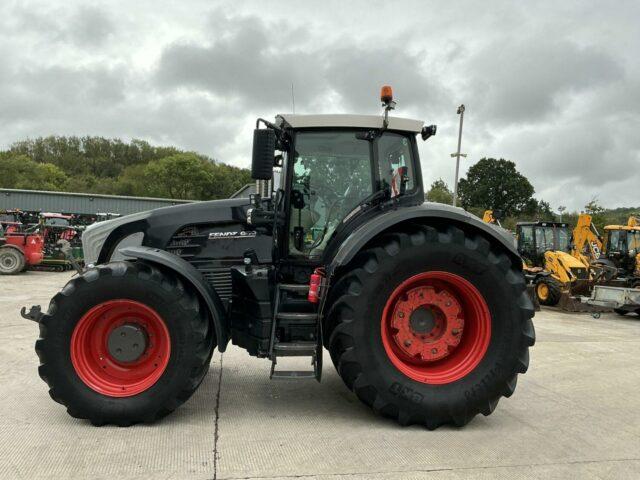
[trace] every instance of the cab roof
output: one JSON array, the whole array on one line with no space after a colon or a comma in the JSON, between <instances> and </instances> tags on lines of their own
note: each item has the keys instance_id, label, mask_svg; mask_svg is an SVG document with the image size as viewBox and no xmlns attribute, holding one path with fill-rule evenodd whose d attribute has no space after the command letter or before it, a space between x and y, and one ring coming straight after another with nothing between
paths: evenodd
<instances>
[{"instance_id":1,"label":"cab roof","mask_svg":"<svg viewBox=\"0 0 640 480\"><path fill-rule=\"evenodd\" d=\"M377 129L383 127L383 119L382 115L363 115L341 114L328 114L308 115L286 114L278 114L276 117L276 123L280 125L284 123L295 129L304 128L373 128ZM395 117L389 117L389 123L387 128L390 130L402 131L414 133L420 133L424 125L424 121Z\"/></svg>"}]
</instances>

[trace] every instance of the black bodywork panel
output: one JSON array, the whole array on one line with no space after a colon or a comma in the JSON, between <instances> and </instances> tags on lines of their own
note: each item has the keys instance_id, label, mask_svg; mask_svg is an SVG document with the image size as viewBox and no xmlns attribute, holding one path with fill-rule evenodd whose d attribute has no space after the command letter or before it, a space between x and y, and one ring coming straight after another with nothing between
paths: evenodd
<instances>
[{"instance_id":1,"label":"black bodywork panel","mask_svg":"<svg viewBox=\"0 0 640 480\"><path fill-rule=\"evenodd\" d=\"M108 262L121 239L135 232L144 232L144 239L141 247L126 247L118 250L127 257L138 258L158 263L172 269L192 283L207 303L214 319L219 348L223 350L231 336L232 328L231 321L232 271L233 267L242 267L245 254L250 251L253 258L265 266L272 266L272 234L267 229L255 229L246 223L247 210L251 207L248 198L201 202L161 208L150 212L146 218L121 225L110 233L101 251L98 263ZM268 296L259 301L269 301Z\"/></svg>"}]
</instances>

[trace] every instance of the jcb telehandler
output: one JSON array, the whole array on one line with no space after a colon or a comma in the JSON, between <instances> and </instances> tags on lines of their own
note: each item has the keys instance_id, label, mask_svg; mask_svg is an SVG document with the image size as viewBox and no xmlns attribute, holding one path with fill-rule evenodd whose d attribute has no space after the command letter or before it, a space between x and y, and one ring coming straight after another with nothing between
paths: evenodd
<instances>
[{"instance_id":1,"label":"jcb telehandler","mask_svg":"<svg viewBox=\"0 0 640 480\"><path fill-rule=\"evenodd\" d=\"M416 135L426 140L435 133L435 126L424 127L421 121L388 117L394 105L389 87L383 89L384 116L340 115L278 115L274 123L258 118L253 140L252 176L260 182L260 193L249 200L240 198L174 206L102 222L87 228L82 238L87 269L54 296L45 315L33 308L28 316L40 322L40 337L36 344L40 376L48 383L52 399L66 406L68 414L97 424L151 422L170 413L193 394L207 372L214 347L224 352L230 340L254 356L271 360L271 378L321 378L323 347L327 348L343 383L376 412L396 419L402 426L417 423L433 429L448 422L463 426L478 413L490 415L501 397L513 394L518 376L529 368L528 348L534 344L533 309L526 292L522 264L512 238L457 207L425 202ZM312 371L280 371L282 357L289 356L309 357Z\"/></svg>"}]
</instances>

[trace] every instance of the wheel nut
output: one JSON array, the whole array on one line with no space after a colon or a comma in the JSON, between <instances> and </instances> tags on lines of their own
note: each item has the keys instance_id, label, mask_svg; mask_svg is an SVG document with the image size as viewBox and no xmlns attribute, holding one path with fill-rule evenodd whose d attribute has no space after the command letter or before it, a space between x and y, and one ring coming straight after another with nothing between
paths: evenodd
<instances>
[{"instance_id":1,"label":"wheel nut","mask_svg":"<svg viewBox=\"0 0 640 480\"><path fill-rule=\"evenodd\" d=\"M407 347L410 347L412 343L412 341L408 339L404 341L404 345Z\"/></svg>"},{"instance_id":2,"label":"wheel nut","mask_svg":"<svg viewBox=\"0 0 640 480\"><path fill-rule=\"evenodd\" d=\"M433 348L431 351L432 354L436 354L438 352L437 348Z\"/></svg>"},{"instance_id":3,"label":"wheel nut","mask_svg":"<svg viewBox=\"0 0 640 480\"><path fill-rule=\"evenodd\" d=\"M452 332L453 335L458 335L459 333L459 329L453 329Z\"/></svg>"},{"instance_id":4,"label":"wheel nut","mask_svg":"<svg viewBox=\"0 0 640 480\"><path fill-rule=\"evenodd\" d=\"M399 312L398 315L399 318L404 318L404 314L403 312Z\"/></svg>"}]
</instances>

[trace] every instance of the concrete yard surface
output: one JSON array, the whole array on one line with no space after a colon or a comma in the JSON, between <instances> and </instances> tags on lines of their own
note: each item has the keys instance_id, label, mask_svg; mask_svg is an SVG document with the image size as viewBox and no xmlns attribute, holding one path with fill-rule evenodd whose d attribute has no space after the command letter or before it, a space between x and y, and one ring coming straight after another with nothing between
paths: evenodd
<instances>
[{"instance_id":1,"label":"concrete yard surface","mask_svg":"<svg viewBox=\"0 0 640 480\"><path fill-rule=\"evenodd\" d=\"M538 343L532 348L529 373L520 376L514 396L501 402L491 417L478 416L465 428L444 427L432 432L417 426L405 428L372 413L343 385L326 354L323 383L310 380L269 381L269 362L251 357L244 351L232 346L223 354L215 353L208 376L193 397L175 412L155 425L139 425L127 428L96 427L67 415L64 408L50 399L45 383L37 375L38 360L33 348L38 332L37 325L19 317L19 307L39 303L46 307L51 296L71 277L70 273L29 272L15 277L0 277L0 479L290 479L356 480L509 478L580 479L640 478L640 317L605 314L600 318L545 309L534 317Z\"/></svg>"}]
</instances>

